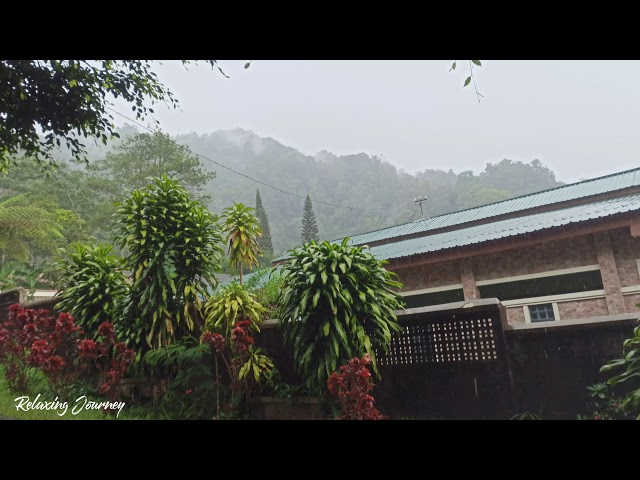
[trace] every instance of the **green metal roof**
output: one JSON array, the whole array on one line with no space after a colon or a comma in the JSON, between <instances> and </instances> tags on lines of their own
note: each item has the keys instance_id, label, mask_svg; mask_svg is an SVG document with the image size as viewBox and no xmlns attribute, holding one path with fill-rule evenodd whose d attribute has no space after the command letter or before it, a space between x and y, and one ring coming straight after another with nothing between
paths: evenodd
<instances>
[{"instance_id":1,"label":"green metal roof","mask_svg":"<svg viewBox=\"0 0 640 480\"><path fill-rule=\"evenodd\" d=\"M628 196L613 198L576 206L493 222L421 237L413 238L371 247L370 251L377 259L393 259L434 252L481 243L513 236L524 235L542 230L633 211L640 211L640 193Z\"/></svg>"},{"instance_id":2,"label":"green metal roof","mask_svg":"<svg viewBox=\"0 0 640 480\"><path fill-rule=\"evenodd\" d=\"M398 237L457 225L552 204L591 196L640 185L640 168L630 170L562 186L486 205L423 219L408 223L351 236L350 245L360 245ZM331 241L338 243L341 239Z\"/></svg>"}]
</instances>

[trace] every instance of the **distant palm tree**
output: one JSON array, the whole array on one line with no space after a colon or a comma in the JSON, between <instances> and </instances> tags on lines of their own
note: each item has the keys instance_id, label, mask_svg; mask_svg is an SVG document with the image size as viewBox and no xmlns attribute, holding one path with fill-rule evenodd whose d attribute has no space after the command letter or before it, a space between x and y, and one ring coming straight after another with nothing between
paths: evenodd
<instances>
[{"instance_id":1,"label":"distant palm tree","mask_svg":"<svg viewBox=\"0 0 640 480\"><path fill-rule=\"evenodd\" d=\"M31 255L30 245L50 246L55 239L62 237L61 228L55 218L55 214L40 207L25 204L26 194L22 194L0 202L0 250L3 264L9 258L21 261L28 261Z\"/></svg>"},{"instance_id":2,"label":"distant palm tree","mask_svg":"<svg viewBox=\"0 0 640 480\"><path fill-rule=\"evenodd\" d=\"M249 267L259 264L257 258L261 251L256 238L262 236L262 232L259 226L259 222L257 218L252 212L256 210L241 203L234 203L232 207L225 208L221 216L222 224L222 228L227 234L228 253L230 258L231 264L238 268L240 272L240 284L242 284L242 268L244 264Z\"/></svg>"}]
</instances>

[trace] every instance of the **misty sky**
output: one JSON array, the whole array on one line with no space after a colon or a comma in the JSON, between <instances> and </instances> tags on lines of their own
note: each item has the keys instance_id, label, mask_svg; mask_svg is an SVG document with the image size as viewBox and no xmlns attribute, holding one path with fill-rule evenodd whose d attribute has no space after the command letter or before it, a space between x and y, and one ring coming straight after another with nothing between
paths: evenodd
<instances>
[{"instance_id":1,"label":"misty sky","mask_svg":"<svg viewBox=\"0 0 640 480\"><path fill-rule=\"evenodd\" d=\"M164 130L172 134L194 132L203 133L240 127L276 140L311 156L324 149L339 155L363 152L380 155L398 167L413 172L429 168L480 171L487 162L497 163L504 158L527 161L537 158L552 169L561 181L570 182L636 167L640 143L640 91L636 85L640 74L640 61L482 61L483 66L474 70L478 89L484 96L479 105L472 86L462 87L469 70L468 61L459 61L456 72L449 72L451 61L254 61L249 69L243 70L244 60L219 62L230 78L225 77L205 66L184 68L180 62L166 62L156 68L159 78L174 92L181 103L182 111L159 107L155 115ZM130 114L130 107L118 110Z\"/></svg>"}]
</instances>

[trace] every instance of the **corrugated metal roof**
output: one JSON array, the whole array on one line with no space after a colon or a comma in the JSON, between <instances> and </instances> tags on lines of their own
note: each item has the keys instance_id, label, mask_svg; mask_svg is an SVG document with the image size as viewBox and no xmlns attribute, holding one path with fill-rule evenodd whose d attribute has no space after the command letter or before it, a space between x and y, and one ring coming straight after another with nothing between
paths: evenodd
<instances>
[{"instance_id":1,"label":"corrugated metal roof","mask_svg":"<svg viewBox=\"0 0 640 480\"><path fill-rule=\"evenodd\" d=\"M351 236L350 244L359 245L406 235L452 226L514 212L609 192L635 186L640 186L640 168L630 170L579 182L486 205L429 218L418 220L410 223L399 225ZM337 244L341 239L331 241Z\"/></svg>"},{"instance_id":2,"label":"corrugated metal roof","mask_svg":"<svg viewBox=\"0 0 640 480\"><path fill-rule=\"evenodd\" d=\"M640 210L640 193L628 196L608 199L562 209L523 216L431 235L403 240L396 242L374 246L370 250L375 257L381 259L391 259L432 252L486 242L512 236L524 235L546 229L605 217L622 213Z\"/></svg>"}]
</instances>

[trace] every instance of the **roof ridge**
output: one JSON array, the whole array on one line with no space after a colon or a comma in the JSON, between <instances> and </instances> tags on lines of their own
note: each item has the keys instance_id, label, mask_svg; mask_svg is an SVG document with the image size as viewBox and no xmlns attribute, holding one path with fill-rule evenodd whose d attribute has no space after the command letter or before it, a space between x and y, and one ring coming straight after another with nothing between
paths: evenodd
<instances>
[{"instance_id":1,"label":"roof ridge","mask_svg":"<svg viewBox=\"0 0 640 480\"><path fill-rule=\"evenodd\" d=\"M332 240L327 240L330 242L334 242L348 237L352 238L356 236L369 234L396 227L400 227L406 225L414 224L422 221L434 219L462 212L469 211L515 200L551 191L556 190L603 179L629 173L635 170L634 179L640 170L640 167L634 168L597 177L567 184L518 196L474 207L458 210L426 218L415 220L417 221L403 223L380 228L347 236L343 236Z\"/></svg>"}]
</instances>

